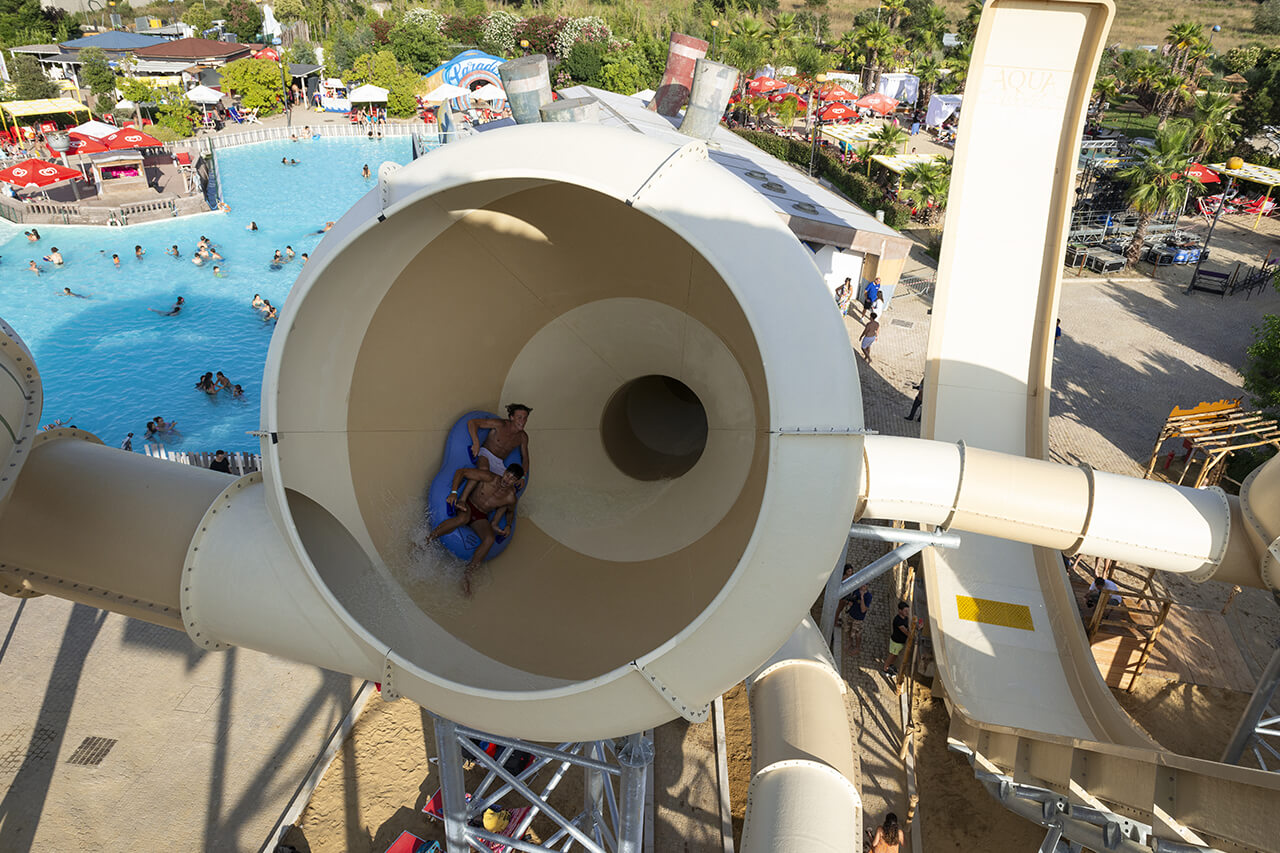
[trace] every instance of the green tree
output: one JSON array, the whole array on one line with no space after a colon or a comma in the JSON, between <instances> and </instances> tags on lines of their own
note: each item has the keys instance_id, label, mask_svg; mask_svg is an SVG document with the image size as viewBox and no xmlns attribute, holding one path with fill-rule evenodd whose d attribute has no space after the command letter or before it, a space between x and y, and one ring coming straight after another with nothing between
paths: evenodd
<instances>
[{"instance_id":1,"label":"green tree","mask_svg":"<svg viewBox=\"0 0 1280 853\"><path fill-rule=\"evenodd\" d=\"M1254 13L1254 27L1257 32L1268 34L1280 33L1280 0L1264 0L1256 9Z\"/></svg>"},{"instance_id":2,"label":"green tree","mask_svg":"<svg viewBox=\"0 0 1280 853\"><path fill-rule=\"evenodd\" d=\"M208 10L206 5L202 2L198 4L191 4L183 14L182 20L193 28L196 37L201 37L212 25L213 16Z\"/></svg>"},{"instance_id":3,"label":"green tree","mask_svg":"<svg viewBox=\"0 0 1280 853\"><path fill-rule=\"evenodd\" d=\"M1241 135L1241 127L1231 119L1236 107L1231 96L1219 93L1207 93L1197 99L1192 124L1192 154L1204 155L1231 146Z\"/></svg>"},{"instance_id":4,"label":"green tree","mask_svg":"<svg viewBox=\"0 0 1280 853\"><path fill-rule=\"evenodd\" d=\"M911 14L908 5L908 0L881 0L880 7L888 17L888 26L891 31L897 30L903 19Z\"/></svg>"},{"instance_id":5,"label":"green tree","mask_svg":"<svg viewBox=\"0 0 1280 853\"><path fill-rule=\"evenodd\" d=\"M7 45L18 45L36 42L46 42L51 38L54 31L50 18L42 10L40 0L0 0L0 43ZM35 30L24 34L23 30ZM30 39L33 34L38 37Z\"/></svg>"},{"instance_id":6,"label":"green tree","mask_svg":"<svg viewBox=\"0 0 1280 853\"><path fill-rule=\"evenodd\" d=\"M833 64L825 53L813 44L804 43L800 45L793 54L793 60L799 74L808 77L812 77L832 66Z\"/></svg>"},{"instance_id":7,"label":"green tree","mask_svg":"<svg viewBox=\"0 0 1280 853\"><path fill-rule=\"evenodd\" d=\"M13 56L8 65L15 89L15 95L18 100L30 100L56 97L58 90L57 85L47 79L37 60L29 54L18 54Z\"/></svg>"},{"instance_id":8,"label":"green tree","mask_svg":"<svg viewBox=\"0 0 1280 853\"><path fill-rule=\"evenodd\" d=\"M901 196L910 202L917 210L924 224L933 224L946 206L950 182L950 171L949 164L935 162L918 164L910 167L902 173L901 181L902 187Z\"/></svg>"},{"instance_id":9,"label":"green tree","mask_svg":"<svg viewBox=\"0 0 1280 853\"><path fill-rule=\"evenodd\" d=\"M263 22L263 14L260 8L247 0L230 0L226 5L224 14L227 21L227 27L243 42L254 40L261 30Z\"/></svg>"},{"instance_id":10,"label":"green tree","mask_svg":"<svg viewBox=\"0 0 1280 853\"><path fill-rule=\"evenodd\" d=\"M1262 325L1254 328L1255 340L1247 349L1246 365L1243 371L1244 387L1251 394L1254 405L1274 416L1280 416L1280 316L1269 314L1264 315Z\"/></svg>"},{"instance_id":11,"label":"green tree","mask_svg":"<svg viewBox=\"0 0 1280 853\"><path fill-rule=\"evenodd\" d=\"M100 96L109 92L115 88L115 75L108 63L106 55L100 48L85 48L79 55L81 66L79 76L82 83L89 88L92 95Z\"/></svg>"},{"instance_id":12,"label":"green tree","mask_svg":"<svg viewBox=\"0 0 1280 853\"><path fill-rule=\"evenodd\" d=\"M245 109L269 113L277 111L283 102L283 87L279 65L268 60L247 58L230 62L221 69L223 90L237 92Z\"/></svg>"},{"instance_id":13,"label":"green tree","mask_svg":"<svg viewBox=\"0 0 1280 853\"><path fill-rule=\"evenodd\" d=\"M435 28L406 20L392 28L388 35L390 48L397 61L419 74L426 74L441 64L452 56L451 48L446 39Z\"/></svg>"},{"instance_id":14,"label":"green tree","mask_svg":"<svg viewBox=\"0 0 1280 853\"><path fill-rule=\"evenodd\" d=\"M863 26L857 31L856 38L867 55L867 75L864 85L866 91L875 91L881 72L881 57L891 53L895 43L894 37L887 24L872 22Z\"/></svg>"},{"instance_id":15,"label":"green tree","mask_svg":"<svg viewBox=\"0 0 1280 853\"><path fill-rule=\"evenodd\" d=\"M170 130L178 137L185 138L193 135L198 121L198 114L194 105L177 89L168 89L164 96L164 102L157 108L157 123Z\"/></svg>"},{"instance_id":16,"label":"green tree","mask_svg":"<svg viewBox=\"0 0 1280 853\"><path fill-rule=\"evenodd\" d=\"M939 82L942 76L942 66L930 55L916 64L914 71L920 82L917 104L922 107L927 107L932 94L936 91Z\"/></svg>"},{"instance_id":17,"label":"green tree","mask_svg":"<svg viewBox=\"0 0 1280 853\"><path fill-rule=\"evenodd\" d=\"M575 82L584 83L596 82L604 64L604 58L608 48L607 44L596 42L580 41L573 46L566 57L562 61L560 67L568 72Z\"/></svg>"},{"instance_id":18,"label":"green tree","mask_svg":"<svg viewBox=\"0 0 1280 853\"><path fill-rule=\"evenodd\" d=\"M878 154L890 154L897 153L900 147L904 147L909 138L909 134L900 128L891 124L886 124L868 138Z\"/></svg>"},{"instance_id":19,"label":"green tree","mask_svg":"<svg viewBox=\"0 0 1280 853\"><path fill-rule=\"evenodd\" d=\"M383 50L375 53L361 55L354 60L351 71L352 82L370 83L388 90L387 109L390 114L401 117L413 116L417 108L416 96L423 85L422 77L399 66L392 51Z\"/></svg>"},{"instance_id":20,"label":"green tree","mask_svg":"<svg viewBox=\"0 0 1280 853\"><path fill-rule=\"evenodd\" d=\"M273 5L273 13L278 20L283 21L299 21L304 19L307 14L307 9L303 0L277 0Z\"/></svg>"},{"instance_id":21,"label":"green tree","mask_svg":"<svg viewBox=\"0 0 1280 853\"><path fill-rule=\"evenodd\" d=\"M288 53L288 61L297 64L307 64L312 65L316 64L316 54L314 46L309 42L297 39L291 47Z\"/></svg>"},{"instance_id":22,"label":"green tree","mask_svg":"<svg viewBox=\"0 0 1280 853\"><path fill-rule=\"evenodd\" d=\"M1157 212L1179 210L1189 194L1201 185L1184 174L1191 161L1188 129L1176 125L1157 132L1154 148L1137 147L1133 149L1139 161L1118 172L1117 177L1126 184L1125 200L1139 215L1134 235L1126 252L1126 264L1131 267L1138 262L1150 221Z\"/></svg>"},{"instance_id":23,"label":"green tree","mask_svg":"<svg viewBox=\"0 0 1280 853\"><path fill-rule=\"evenodd\" d=\"M769 45L774 54L786 57L790 57L800 42L801 36L795 13L779 13L774 15L769 27L768 36Z\"/></svg>"},{"instance_id":24,"label":"green tree","mask_svg":"<svg viewBox=\"0 0 1280 853\"><path fill-rule=\"evenodd\" d=\"M1171 70L1159 75L1153 82L1152 88L1157 97L1156 101L1159 118L1157 130L1164 129L1171 115L1175 109L1180 109L1193 99L1192 89L1188 77L1176 71Z\"/></svg>"},{"instance_id":25,"label":"green tree","mask_svg":"<svg viewBox=\"0 0 1280 853\"><path fill-rule=\"evenodd\" d=\"M623 51L619 51L606 55L598 77L600 87L610 91L626 94L637 92L657 82L657 76L653 71L646 54L643 50L633 47Z\"/></svg>"}]
</instances>

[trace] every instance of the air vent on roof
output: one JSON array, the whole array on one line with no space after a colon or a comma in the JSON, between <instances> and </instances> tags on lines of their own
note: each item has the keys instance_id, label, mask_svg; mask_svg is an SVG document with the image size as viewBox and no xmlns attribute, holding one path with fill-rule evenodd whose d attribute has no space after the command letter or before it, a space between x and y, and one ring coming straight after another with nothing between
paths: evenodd
<instances>
[{"instance_id":1,"label":"air vent on roof","mask_svg":"<svg viewBox=\"0 0 1280 853\"><path fill-rule=\"evenodd\" d=\"M757 180L763 180L767 179L768 175L762 171L756 170L747 170L745 173L746 176Z\"/></svg>"},{"instance_id":2,"label":"air vent on roof","mask_svg":"<svg viewBox=\"0 0 1280 853\"><path fill-rule=\"evenodd\" d=\"M785 186L779 183L771 181L767 181L761 185L763 189L773 192L781 193L785 194L786 190Z\"/></svg>"},{"instance_id":3,"label":"air vent on roof","mask_svg":"<svg viewBox=\"0 0 1280 853\"><path fill-rule=\"evenodd\" d=\"M793 204L793 208L799 211L811 214L817 214L818 210L817 206L809 202L798 202Z\"/></svg>"}]
</instances>

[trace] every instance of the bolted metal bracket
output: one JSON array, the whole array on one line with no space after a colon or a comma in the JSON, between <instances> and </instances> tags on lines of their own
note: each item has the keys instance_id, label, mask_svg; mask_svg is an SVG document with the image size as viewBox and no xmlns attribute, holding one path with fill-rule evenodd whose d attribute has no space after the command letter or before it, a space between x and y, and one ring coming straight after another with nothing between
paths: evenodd
<instances>
[{"instance_id":1,"label":"bolted metal bracket","mask_svg":"<svg viewBox=\"0 0 1280 853\"><path fill-rule=\"evenodd\" d=\"M711 703L705 704L699 708L695 707L691 708L685 703L655 674L637 661L633 660L630 665L646 678L657 693L675 710L686 720L699 723L704 722L709 718Z\"/></svg>"}]
</instances>

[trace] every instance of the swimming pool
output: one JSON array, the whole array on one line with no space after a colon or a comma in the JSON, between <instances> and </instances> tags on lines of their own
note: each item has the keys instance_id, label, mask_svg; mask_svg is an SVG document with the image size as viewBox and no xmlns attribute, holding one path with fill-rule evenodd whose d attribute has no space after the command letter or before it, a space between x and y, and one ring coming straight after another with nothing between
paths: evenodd
<instances>
[{"instance_id":1,"label":"swimming pool","mask_svg":"<svg viewBox=\"0 0 1280 853\"><path fill-rule=\"evenodd\" d=\"M135 450L140 451L147 421L158 414L177 423L180 434L167 437L165 447L189 450L256 450L259 442L247 432L257 429L263 366L274 323L266 324L250 303L255 292L281 308L298 274L302 253L314 251L325 221L335 220L376 183L377 166L384 161L407 163L412 156L408 136L376 140L328 139L261 143L218 151L217 158L228 214L214 213L125 227L37 226L43 239L31 244L22 234L29 227L0 222L0 315L21 335L34 354L44 385L43 424L59 420L86 429L115 446L133 431ZM233 400L224 392L213 399L193 387L203 372L220 370L245 389L244 400ZM224 259L195 267L190 260L201 236L208 236ZM274 251L290 245L300 258L275 270L269 265ZM39 259L56 246L66 261L60 268ZM171 317L154 312L170 310L179 294L186 300L181 314ZM26 269L32 258L44 269L39 277ZM178 260L164 253L175 243L182 255ZM365 180L360 172L366 163L375 177ZM135 244L146 250L141 262L134 257ZM282 156L298 160L298 165L281 165ZM64 296L64 287L87 298ZM259 226L256 232L245 230L252 220ZM214 277L215 263L224 275Z\"/></svg>"}]
</instances>

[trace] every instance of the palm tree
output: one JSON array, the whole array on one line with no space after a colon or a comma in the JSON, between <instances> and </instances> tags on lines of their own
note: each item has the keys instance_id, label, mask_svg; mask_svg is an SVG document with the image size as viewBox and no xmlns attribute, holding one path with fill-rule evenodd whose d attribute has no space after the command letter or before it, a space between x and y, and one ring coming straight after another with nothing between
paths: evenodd
<instances>
[{"instance_id":1,"label":"palm tree","mask_svg":"<svg viewBox=\"0 0 1280 853\"><path fill-rule=\"evenodd\" d=\"M1157 97L1157 106L1159 117L1157 131L1163 130L1172 112L1192 99L1191 87L1186 76L1175 71L1166 71L1154 79L1152 87Z\"/></svg>"},{"instance_id":2,"label":"palm tree","mask_svg":"<svg viewBox=\"0 0 1280 853\"><path fill-rule=\"evenodd\" d=\"M790 56L800 40L800 34L795 13L777 13L770 24L768 35L770 46L777 55Z\"/></svg>"},{"instance_id":3,"label":"palm tree","mask_svg":"<svg viewBox=\"0 0 1280 853\"><path fill-rule=\"evenodd\" d=\"M910 167L902 172L900 196L910 202L921 214L922 221L926 224L932 224L945 207L949 191L950 177L950 168L942 162L921 163Z\"/></svg>"},{"instance_id":4,"label":"palm tree","mask_svg":"<svg viewBox=\"0 0 1280 853\"><path fill-rule=\"evenodd\" d=\"M911 14L907 4L909 0L880 0L880 6L889 16L888 24L891 31L897 30L903 18Z\"/></svg>"},{"instance_id":5,"label":"palm tree","mask_svg":"<svg viewBox=\"0 0 1280 853\"><path fill-rule=\"evenodd\" d=\"M1220 93L1207 93L1196 100L1191 133L1191 150L1193 154L1205 155L1235 141L1241 135L1242 127L1231 119L1236 106L1229 95Z\"/></svg>"},{"instance_id":6,"label":"palm tree","mask_svg":"<svg viewBox=\"0 0 1280 853\"><path fill-rule=\"evenodd\" d=\"M872 159L877 153L875 148L870 142L865 142L853 149L853 156L861 163L865 164L867 177L869 178Z\"/></svg>"},{"instance_id":7,"label":"palm tree","mask_svg":"<svg viewBox=\"0 0 1280 853\"><path fill-rule=\"evenodd\" d=\"M1184 73L1188 67L1188 60L1192 49L1202 44L1204 40L1202 25L1184 21L1170 27L1166 36L1165 41L1170 44L1175 56L1173 63L1174 69Z\"/></svg>"},{"instance_id":8,"label":"palm tree","mask_svg":"<svg viewBox=\"0 0 1280 853\"><path fill-rule=\"evenodd\" d=\"M1120 90L1119 81L1113 76L1095 78L1091 101L1096 102L1099 107L1103 104L1114 101Z\"/></svg>"},{"instance_id":9,"label":"palm tree","mask_svg":"<svg viewBox=\"0 0 1280 853\"><path fill-rule=\"evenodd\" d=\"M950 74L945 78L950 92L963 94L967 77L967 72L970 64L972 52L972 45L966 43L943 60L943 67L949 70Z\"/></svg>"},{"instance_id":10,"label":"palm tree","mask_svg":"<svg viewBox=\"0 0 1280 853\"><path fill-rule=\"evenodd\" d=\"M1118 172L1116 176L1126 184L1125 197L1127 204L1138 213L1138 222L1131 242L1126 252L1126 265L1134 266L1141 252L1150 220L1158 212L1180 209L1189 193L1200 186L1194 179L1187 177L1185 173L1191 159L1188 143L1189 134L1187 128L1176 126L1158 132L1152 148L1135 147L1138 162Z\"/></svg>"},{"instance_id":11,"label":"palm tree","mask_svg":"<svg viewBox=\"0 0 1280 853\"><path fill-rule=\"evenodd\" d=\"M864 88L868 91L874 91L878 83L880 72L879 64L881 55L892 50L894 38L887 24L874 22L869 22L858 29L856 38L868 55L868 73Z\"/></svg>"},{"instance_id":12,"label":"palm tree","mask_svg":"<svg viewBox=\"0 0 1280 853\"><path fill-rule=\"evenodd\" d=\"M919 97L917 103L927 106L930 98L935 90L942 75L942 66L930 55L917 63L914 69L915 74L919 80L920 86Z\"/></svg>"},{"instance_id":13,"label":"palm tree","mask_svg":"<svg viewBox=\"0 0 1280 853\"><path fill-rule=\"evenodd\" d=\"M949 21L945 11L937 5L930 5L921 13L910 22L909 32L907 37L913 46L930 54L937 50L941 47L943 34L947 32L949 27Z\"/></svg>"},{"instance_id":14,"label":"palm tree","mask_svg":"<svg viewBox=\"0 0 1280 853\"><path fill-rule=\"evenodd\" d=\"M910 139L909 134L900 128L891 124L886 124L868 138L875 149L875 153L885 154L896 153L900 147L905 147L905 143Z\"/></svg>"}]
</instances>

